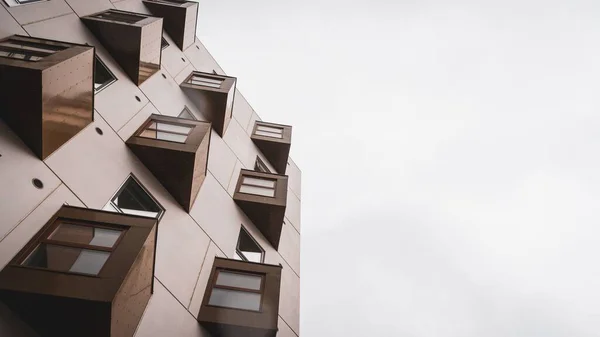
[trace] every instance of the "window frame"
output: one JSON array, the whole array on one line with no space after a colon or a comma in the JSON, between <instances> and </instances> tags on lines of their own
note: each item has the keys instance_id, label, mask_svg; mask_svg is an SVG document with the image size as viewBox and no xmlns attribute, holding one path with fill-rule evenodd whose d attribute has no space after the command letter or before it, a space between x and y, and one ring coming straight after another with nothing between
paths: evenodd
<instances>
[{"instance_id":1,"label":"window frame","mask_svg":"<svg viewBox=\"0 0 600 337\"><path fill-rule=\"evenodd\" d=\"M184 105L184 107L177 117L178 118L189 120L198 121L198 120L188 107L187 105ZM181 116L185 113L184 112L191 116L192 118L183 117Z\"/></svg>"},{"instance_id":2,"label":"window frame","mask_svg":"<svg viewBox=\"0 0 600 337\"><path fill-rule=\"evenodd\" d=\"M87 16L94 19L107 21L121 24L132 25L137 25L142 21L152 16L150 16L145 14L126 11L120 10L114 8L110 8L110 9L97 13ZM138 21L126 20L119 20L119 18L125 18L128 16L134 18L138 17Z\"/></svg>"},{"instance_id":3,"label":"window frame","mask_svg":"<svg viewBox=\"0 0 600 337\"><path fill-rule=\"evenodd\" d=\"M273 173L268 167L262 159L258 156L257 155L255 162L254 171L264 173Z\"/></svg>"},{"instance_id":4,"label":"window frame","mask_svg":"<svg viewBox=\"0 0 600 337\"><path fill-rule=\"evenodd\" d=\"M186 144L189 138L192 134L194 130L195 126L190 124L180 123L173 121L168 121L150 120L145 123L141 129L141 131L136 132L135 136L137 137L149 139L156 141L162 141L171 143L182 144ZM147 137L141 135L148 130L152 130L158 132L158 129L148 129L153 123L157 125L160 124L164 124L177 126L189 128L189 132L186 134L168 131L159 130L163 132L171 134L182 135L186 136L185 140L182 142L175 141L157 138ZM181 119L186 119L185 117Z\"/></svg>"},{"instance_id":5,"label":"window frame","mask_svg":"<svg viewBox=\"0 0 600 337\"><path fill-rule=\"evenodd\" d=\"M210 292L208 295L208 300L206 306L225 309L230 310L234 310L257 313L263 313L263 303L265 288L266 278L266 274L264 273L241 271L223 267L219 267L215 269L214 276L210 285ZM236 308L232 307L209 304L214 288L242 292L260 294L260 301L259 310L255 310ZM259 276L261 280L260 290L227 286L218 285L217 282L219 275L223 270L227 273L243 275L255 276Z\"/></svg>"},{"instance_id":6,"label":"window frame","mask_svg":"<svg viewBox=\"0 0 600 337\"><path fill-rule=\"evenodd\" d=\"M272 198L277 198L277 190L278 178L263 177L249 176L245 176L241 179L238 191L240 193L259 197ZM273 196L262 195L254 193L244 192L241 190L243 186L247 186L265 189L266 190L273 190ZM257 179L255 180L273 181L273 187L267 187L256 184L248 183L244 183L246 178Z\"/></svg>"},{"instance_id":7,"label":"window frame","mask_svg":"<svg viewBox=\"0 0 600 337\"><path fill-rule=\"evenodd\" d=\"M240 257L242 261L258 263L264 263L266 252L262 247L254 238L244 227L245 226L241 226L240 231L236 245L236 251L235 253ZM243 253L239 248L242 231L252 240L261 251L261 257L260 262L250 261Z\"/></svg>"},{"instance_id":8,"label":"window frame","mask_svg":"<svg viewBox=\"0 0 600 337\"><path fill-rule=\"evenodd\" d=\"M133 215L131 214L123 212L119 206L114 203L114 201L123 191L126 187L129 180L130 179L134 180L142 190L142 191L146 193L149 197L157 206L161 211L154 217L150 217L139 215L135 215L147 218L153 218L160 222L166 210L154 197L135 176L133 173L130 173L114 194L113 194L109 200L102 209L114 213ZM117 212L106 210L106 207L110 206L119 212Z\"/></svg>"},{"instance_id":9,"label":"window frame","mask_svg":"<svg viewBox=\"0 0 600 337\"><path fill-rule=\"evenodd\" d=\"M112 224L94 223L88 221L59 217L53 220L51 225L39 232L36 238L35 243L29 246L15 261L18 267L55 272L60 273L100 278L102 273L113 253L117 248L130 228L128 226ZM85 250L97 251L109 253L109 255L97 274L92 274L77 272L57 270L49 268L36 267L23 264L38 248L44 244L49 245ZM107 247L85 244L71 242L59 240L54 240L49 238L56 230L62 224L74 225L92 228L98 228L114 230L120 230L119 236L112 247Z\"/></svg>"},{"instance_id":10,"label":"window frame","mask_svg":"<svg viewBox=\"0 0 600 337\"><path fill-rule=\"evenodd\" d=\"M108 73L112 78L112 80L105 83L101 85L97 88L94 88L94 94L96 94L100 92L117 81L117 77L114 74L109 68L102 60L96 52L94 59L95 63L97 61ZM96 72L96 64L94 64L94 87L96 84L95 80Z\"/></svg>"},{"instance_id":11,"label":"window frame","mask_svg":"<svg viewBox=\"0 0 600 337\"><path fill-rule=\"evenodd\" d=\"M164 33L163 36L161 38L161 51L169 47L170 45L170 44L164 37Z\"/></svg>"}]
</instances>

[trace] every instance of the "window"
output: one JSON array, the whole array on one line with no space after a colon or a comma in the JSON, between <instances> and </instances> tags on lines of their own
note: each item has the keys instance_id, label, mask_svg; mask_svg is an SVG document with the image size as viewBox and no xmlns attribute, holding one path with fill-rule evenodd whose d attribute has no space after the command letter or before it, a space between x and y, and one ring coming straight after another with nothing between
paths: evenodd
<instances>
[{"instance_id":1,"label":"window","mask_svg":"<svg viewBox=\"0 0 600 337\"><path fill-rule=\"evenodd\" d=\"M258 172L271 173L271 172L264 162L257 156L256 158L254 170Z\"/></svg>"},{"instance_id":2,"label":"window","mask_svg":"<svg viewBox=\"0 0 600 337\"><path fill-rule=\"evenodd\" d=\"M46 0L5 0L4 2L10 7L26 4L44 1Z\"/></svg>"},{"instance_id":3,"label":"window","mask_svg":"<svg viewBox=\"0 0 600 337\"><path fill-rule=\"evenodd\" d=\"M235 259L259 263L264 263L264 250L260 246L250 235L243 227L241 227L236 248L236 252Z\"/></svg>"},{"instance_id":4,"label":"window","mask_svg":"<svg viewBox=\"0 0 600 337\"><path fill-rule=\"evenodd\" d=\"M167 40L163 37L161 39L161 49L163 50L169 46L170 45Z\"/></svg>"},{"instance_id":5,"label":"window","mask_svg":"<svg viewBox=\"0 0 600 337\"><path fill-rule=\"evenodd\" d=\"M217 268L215 282L207 305L236 309L255 311L260 311L261 307L262 290L263 282L263 275L237 272L233 272Z\"/></svg>"},{"instance_id":6,"label":"window","mask_svg":"<svg viewBox=\"0 0 600 337\"><path fill-rule=\"evenodd\" d=\"M116 81L115 77L110 71L106 65L102 62L100 58L96 55L95 59L94 74L94 87L95 93L97 93L108 86Z\"/></svg>"},{"instance_id":7,"label":"window","mask_svg":"<svg viewBox=\"0 0 600 337\"><path fill-rule=\"evenodd\" d=\"M178 118L181 118L193 120L197 120L193 114L191 112L187 106L184 106L184 108L178 116Z\"/></svg>"},{"instance_id":8,"label":"window","mask_svg":"<svg viewBox=\"0 0 600 337\"><path fill-rule=\"evenodd\" d=\"M154 218L160 218L164 210L146 191L133 176L129 176L129 177L113 198L110 200L104 208L104 210L128 214Z\"/></svg>"},{"instance_id":9,"label":"window","mask_svg":"<svg viewBox=\"0 0 600 337\"><path fill-rule=\"evenodd\" d=\"M174 123L171 123L153 120L148 125L138 136L140 137L180 143L185 143L193 127L186 125Z\"/></svg>"},{"instance_id":10,"label":"window","mask_svg":"<svg viewBox=\"0 0 600 337\"><path fill-rule=\"evenodd\" d=\"M125 23L130 24L134 24L147 18L146 16L134 13L122 11L112 9L107 11L90 16L90 17L103 19L113 21Z\"/></svg>"},{"instance_id":11,"label":"window","mask_svg":"<svg viewBox=\"0 0 600 337\"><path fill-rule=\"evenodd\" d=\"M196 74L193 74L188 81L190 84L203 86L215 88L220 88L222 84L224 81L224 79L218 78L214 78L201 76Z\"/></svg>"},{"instance_id":12,"label":"window","mask_svg":"<svg viewBox=\"0 0 600 337\"><path fill-rule=\"evenodd\" d=\"M273 179L257 177L244 176L239 190L240 193L252 194L257 195L269 197L275 197L275 191L276 179Z\"/></svg>"},{"instance_id":13,"label":"window","mask_svg":"<svg viewBox=\"0 0 600 337\"><path fill-rule=\"evenodd\" d=\"M52 41L48 41L32 38L18 36L14 36L0 42L0 57L4 57L9 58L35 62L39 61L45 57L53 54L58 51L70 48L73 45Z\"/></svg>"},{"instance_id":14,"label":"window","mask_svg":"<svg viewBox=\"0 0 600 337\"><path fill-rule=\"evenodd\" d=\"M282 139L283 137L283 128L271 126L261 125L257 125L256 129L255 134L258 135L274 138L277 138Z\"/></svg>"},{"instance_id":15,"label":"window","mask_svg":"<svg viewBox=\"0 0 600 337\"><path fill-rule=\"evenodd\" d=\"M22 266L47 269L56 271L77 273L93 275L98 275L119 240L124 232L122 228L114 228L87 223L59 220L50 229L30 255L21 262Z\"/></svg>"}]
</instances>

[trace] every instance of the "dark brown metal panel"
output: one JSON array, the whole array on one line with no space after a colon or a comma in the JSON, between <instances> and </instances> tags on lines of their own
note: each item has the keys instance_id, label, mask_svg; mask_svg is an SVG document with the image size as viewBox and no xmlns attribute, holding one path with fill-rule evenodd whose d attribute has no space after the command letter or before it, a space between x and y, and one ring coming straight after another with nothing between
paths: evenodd
<instances>
[{"instance_id":1,"label":"dark brown metal panel","mask_svg":"<svg viewBox=\"0 0 600 337\"><path fill-rule=\"evenodd\" d=\"M273 247L277 250L279 245L286 207L287 201L287 194L288 176L252 171L242 169L240 173L233 198L236 203L261 232ZM276 180L275 193L275 197L269 197L239 192L244 177L268 178Z\"/></svg>"},{"instance_id":2,"label":"dark brown metal panel","mask_svg":"<svg viewBox=\"0 0 600 337\"><path fill-rule=\"evenodd\" d=\"M225 133L231 119L233 110L233 104L235 96L235 90L237 79L234 77L199 72L195 71L190 74L180 86L187 94L207 120L211 122L214 130L222 137ZM220 88L215 88L192 84L188 82L196 73L204 77L224 80Z\"/></svg>"},{"instance_id":3,"label":"dark brown metal panel","mask_svg":"<svg viewBox=\"0 0 600 337\"><path fill-rule=\"evenodd\" d=\"M222 337L248 336L253 337L275 337L277 329L282 266L277 266L215 257L212 271L207 286L200 311L197 320L215 336ZM263 275L261 312L215 307L208 304L213 287L215 283L218 270L236 271Z\"/></svg>"},{"instance_id":4,"label":"dark brown metal panel","mask_svg":"<svg viewBox=\"0 0 600 337\"><path fill-rule=\"evenodd\" d=\"M27 323L45 336L78 336L109 337L111 328L111 307L120 315L118 320L112 319L114 324L131 326L134 321L138 322L148 300L153 278L153 267L155 248L156 219L69 206L63 206L24 247L0 273L0 297ZM59 222L81 223L104 227L116 226L125 230L97 276L87 275L21 266L21 262L36 248L39 242L50 235ZM135 329L121 329L125 333L117 336L131 337Z\"/></svg>"},{"instance_id":5,"label":"dark brown metal panel","mask_svg":"<svg viewBox=\"0 0 600 337\"><path fill-rule=\"evenodd\" d=\"M120 65L135 84L141 84L160 69L160 58L162 31L162 18L157 18L148 16L143 20L134 24L124 23L99 19L94 16L100 13L80 18ZM139 13L132 13L138 15L143 15Z\"/></svg>"},{"instance_id":6,"label":"dark brown metal panel","mask_svg":"<svg viewBox=\"0 0 600 337\"><path fill-rule=\"evenodd\" d=\"M93 73L94 47L66 44L71 47L56 52L36 62L6 58L0 58L0 116L31 149L40 159L44 159L93 121ZM35 39L41 43L50 44L62 42L43 39ZM21 39L21 37L12 35L11 39Z\"/></svg>"},{"instance_id":7,"label":"dark brown metal panel","mask_svg":"<svg viewBox=\"0 0 600 337\"><path fill-rule=\"evenodd\" d=\"M256 121L253 130L251 137L252 140L274 167L278 173L285 174L291 146L291 141L292 127L288 125L277 124L260 121ZM282 138L280 139L256 134L257 128L260 125L282 128L283 132Z\"/></svg>"},{"instance_id":8,"label":"dark brown metal panel","mask_svg":"<svg viewBox=\"0 0 600 337\"><path fill-rule=\"evenodd\" d=\"M127 141L128 146L169 192L180 205L188 212L190 211L206 175L210 140L210 123L160 115L152 115ZM175 123L193 127L185 143L179 143L155 139L144 138L139 136L152 121L159 121Z\"/></svg>"},{"instance_id":9,"label":"dark brown metal panel","mask_svg":"<svg viewBox=\"0 0 600 337\"><path fill-rule=\"evenodd\" d=\"M146 6L154 15L164 18L164 26L165 30L182 51L192 44L194 40L197 23L198 3L194 2L176 2L168 3L149 0L150 1L143 1Z\"/></svg>"}]
</instances>

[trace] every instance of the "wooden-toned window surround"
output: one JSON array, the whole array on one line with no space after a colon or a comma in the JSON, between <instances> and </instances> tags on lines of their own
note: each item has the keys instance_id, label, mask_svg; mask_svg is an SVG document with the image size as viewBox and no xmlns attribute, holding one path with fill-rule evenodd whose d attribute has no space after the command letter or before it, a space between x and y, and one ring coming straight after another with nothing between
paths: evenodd
<instances>
[{"instance_id":1,"label":"wooden-toned window surround","mask_svg":"<svg viewBox=\"0 0 600 337\"><path fill-rule=\"evenodd\" d=\"M288 125L277 124L260 121L256 121L251 136L252 140L272 166L279 174L285 174L291 146L292 127Z\"/></svg>"}]
</instances>

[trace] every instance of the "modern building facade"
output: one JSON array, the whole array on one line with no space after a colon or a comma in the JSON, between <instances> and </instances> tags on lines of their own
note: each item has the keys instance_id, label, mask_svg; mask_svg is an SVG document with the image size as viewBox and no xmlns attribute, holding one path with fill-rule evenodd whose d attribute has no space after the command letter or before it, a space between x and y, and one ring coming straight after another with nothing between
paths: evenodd
<instances>
[{"instance_id":1,"label":"modern building facade","mask_svg":"<svg viewBox=\"0 0 600 337\"><path fill-rule=\"evenodd\" d=\"M261 120L236 87L236 74L225 74L196 36L199 8L197 2L176 0L0 0L0 235L0 336L21 337L164 337L290 337L299 336L301 172L289 155L293 128L278 121Z\"/></svg>"}]
</instances>

